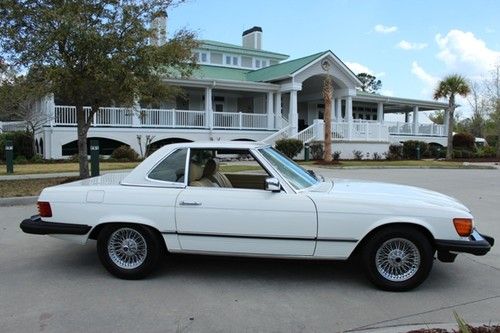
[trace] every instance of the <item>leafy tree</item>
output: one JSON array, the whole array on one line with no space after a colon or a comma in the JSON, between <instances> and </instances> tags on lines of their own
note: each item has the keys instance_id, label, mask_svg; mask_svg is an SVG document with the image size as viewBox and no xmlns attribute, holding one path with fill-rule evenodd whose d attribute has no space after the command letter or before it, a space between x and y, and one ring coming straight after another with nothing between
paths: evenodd
<instances>
[{"instance_id":1,"label":"leafy tree","mask_svg":"<svg viewBox=\"0 0 500 333\"><path fill-rule=\"evenodd\" d=\"M382 84L381 80L379 80L374 76L367 73L360 73L357 75L358 79L362 82L361 90L364 92L375 93L382 88Z\"/></svg>"},{"instance_id":2,"label":"leafy tree","mask_svg":"<svg viewBox=\"0 0 500 333\"><path fill-rule=\"evenodd\" d=\"M94 115L101 106L114 105L132 106L139 99L149 103L170 97L177 92L165 85L161 78L169 76L187 77L196 66L191 50L196 44L193 33L186 30L178 31L165 45L157 46L150 42L158 33L149 24L155 17L184 0L67 0L3 0L0 12L0 47L12 63L26 69L60 99L76 107L80 176L89 177L87 154L87 135ZM92 107L90 112L83 112L86 105Z\"/></svg>"},{"instance_id":3,"label":"leafy tree","mask_svg":"<svg viewBox=\"0 0 500 333\"><path fill-rule=\"evenodd\" d=\"M332 125L331 127L332 120L332 116L331 112L332 106L333 88L331 79L330 75L326 75L323 84L323 92L322 90L325 105L324 114L324 161L328 163L332 161Z\"/></svg>"},{"instance_id":4,"label":"leafy tree","mask_svg":"<svg viewBox=\"0 0 500 333\"><path fill-rule=\"evenodd\" d=\"M466 79L462 76L457 74L453 74L445 77L444 79L439 82L434 92L434 99L448 98L448 110L449 114L448 121L448 129L447 148L446 159L452 159L453 155L453 134L454 122L455 110L457 106L455 101L456 95L459 95L465 97L470 93L470 88Z\"/></svg>"},{"instance_id":5,"label":"leafy tree","mask_svg":"<svg viewBox=\"0 0 500 333\"><path fill-rule=\"evenodd\" d=\"M487 96L489 102L490 118L490 127L492 131L497 138L496 142L497 142L496 146L497 150L496 154L497 158L500 158L500 63L498 63L492 71L489 78L486 82L486 86Z\"/></svg>"}]
</instances>

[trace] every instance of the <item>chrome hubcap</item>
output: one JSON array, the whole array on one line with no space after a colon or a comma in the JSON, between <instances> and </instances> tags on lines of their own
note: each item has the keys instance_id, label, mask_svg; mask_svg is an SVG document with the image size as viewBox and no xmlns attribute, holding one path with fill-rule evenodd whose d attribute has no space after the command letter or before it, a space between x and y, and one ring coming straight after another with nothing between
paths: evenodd
<instances>
[{"instance_id":1,"label":"chrome hubcap","mask_svg":"<svg viewBox=\"0 0 500 333\"><path fill-rule=\"evenodd\" d=\"M125 269L133 269L138 267L145 261L147 253L147 247L145 239L140 233L133 229L129 228L121 228L112 233L108 242L108 254L112 261L119 267Z\"/></svg>"},{"instance_id":2,"label":"chrome hubcap","mask_svg":"<svg viewBox=\"0 0 500 333\"><path fill-rule=\"evenodd\" d=\"M403 238L393 238L395 239L390 239L383 243L376 252L375 261L378 272L385 278L390 281L399 282L406 281L415 275L420 266L421 260L419 251L416 245L412 242Z\"/></svg>"}]
</instances>

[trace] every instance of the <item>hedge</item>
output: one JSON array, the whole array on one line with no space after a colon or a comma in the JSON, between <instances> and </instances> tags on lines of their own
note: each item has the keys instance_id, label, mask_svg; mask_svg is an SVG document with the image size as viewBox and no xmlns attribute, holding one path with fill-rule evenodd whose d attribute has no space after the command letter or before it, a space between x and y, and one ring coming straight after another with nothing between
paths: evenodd
<instances>
[{"instance_id":1,"label":"hedge","mask_svg":"<svg viewBox=\"0 0 500 333\"><path fill-rule=\"evenodd\" d=\"M17 157L22 156L27 159L31 159L34 155L33 148L33 138L31 134L23 131L19 131L15 132L0 133L0 160L5 161L5 144L7 140L12 140L14 148L14 159L19 158Z\"/></svg>"}]
</instances>

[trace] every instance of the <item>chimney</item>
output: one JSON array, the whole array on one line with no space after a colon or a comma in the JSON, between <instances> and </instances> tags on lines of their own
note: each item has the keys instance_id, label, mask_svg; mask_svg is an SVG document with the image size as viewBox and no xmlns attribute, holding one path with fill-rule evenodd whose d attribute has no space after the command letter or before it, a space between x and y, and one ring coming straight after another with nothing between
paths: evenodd
<instances>
[{"instance_id":1,"label":"chimney","mask_svg":"<svg viewBox=\"0 0 500 333\"><path fill-rule=\"evenodd\" d=\"M256 26L244 31L242 35L242 45L245 49L246 48L261 50L262 48L262 28L257 26Z\"/></svg>"},{"instance_id":2,"label":"chimney","mask_svg":"<svg viewBox=\"0 0 500 333\"><path fill-rule=\"evenodd\" d=\"M168 14L165 12L158 12L154 17L152 21L151 27L153 31L153 35L151 39L151 45L161 46L165 44L167 39L167 24Z\"/></svg>"}]
</instances>

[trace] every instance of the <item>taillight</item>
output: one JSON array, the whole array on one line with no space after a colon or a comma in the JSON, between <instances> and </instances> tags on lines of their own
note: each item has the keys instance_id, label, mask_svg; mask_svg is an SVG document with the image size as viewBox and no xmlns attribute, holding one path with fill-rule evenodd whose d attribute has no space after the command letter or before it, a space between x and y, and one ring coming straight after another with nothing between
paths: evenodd
<instances>
[{"instance_id":1,"label":"taillight","mask_svg":"<svg viewBox=\"0 0 500 333\"><path fill-rule=\"evenodd\" d=\"M472 233L473 227L473 223L472 219L468 218L454 218L453 221L456 230L459 235L463 237L468 237Z\"/></svg>"},{"instance_id":2,"label":"taillight","mask_svg":"<svg viewBox=\"0 0 500 333\"><path fill-rule=\"evenodd\" d=\"M40 217L52 217L52 212L51 207L49 202L44 202L40 201L36 204L38 205L38 210Z\"/></svg>"}]
</instances>

